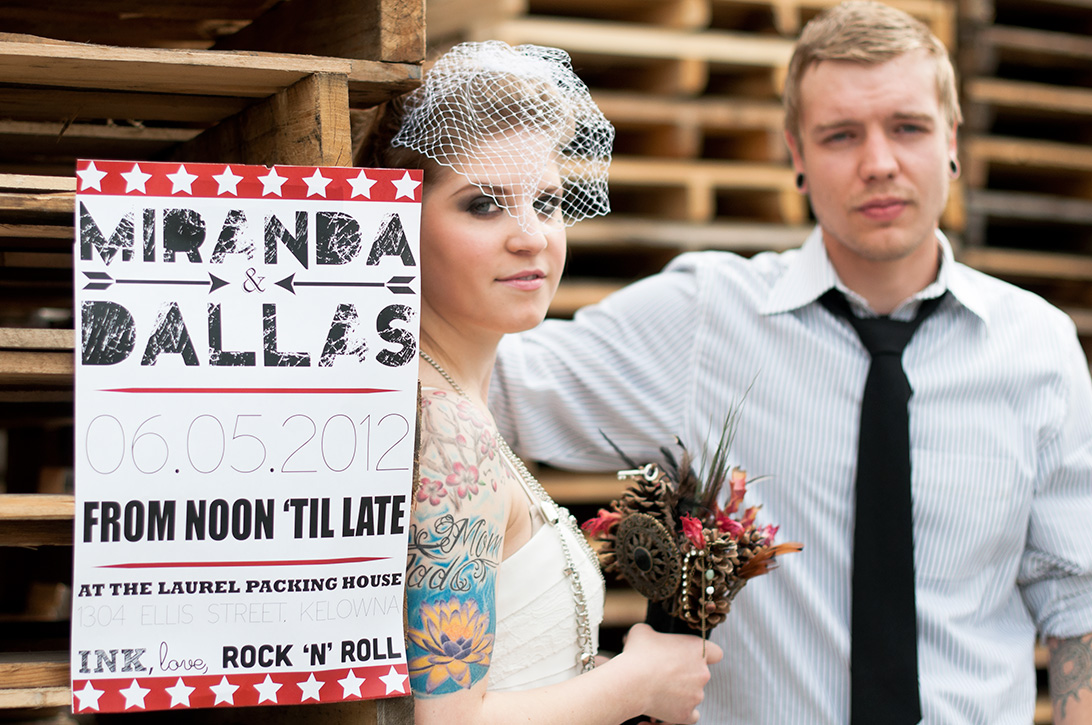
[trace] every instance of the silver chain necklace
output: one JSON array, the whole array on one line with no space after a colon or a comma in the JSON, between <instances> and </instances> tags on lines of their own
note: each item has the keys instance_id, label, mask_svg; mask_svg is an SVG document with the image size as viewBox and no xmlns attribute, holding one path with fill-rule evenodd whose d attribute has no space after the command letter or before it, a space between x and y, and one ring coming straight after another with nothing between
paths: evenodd
<instances>
[{"instance_id":1,"label":"silver chain necklace","mask_svg":"<svg viewBox=\"0 0 1092 725\"><path fill-rule=\"evenodd\" d=\"M501 451L532 493L539 498L538 507L552 526L566 525L595 567L598 574L602 578L597 556L580 530L575 517L570 514L566 508L557 505L521 460L512 450L498 431L496 436ZM570 582L576 607L578 643L581 651L578 661L582 672L587 672L595 667L595 651L586 597L581 580L565 536L559 531L559 537L566 563L565 574ZM466 399L471 399L446 371L425 350L420 350L420 356L439 373L458 395Z\"/></svg>"}]
</instances>

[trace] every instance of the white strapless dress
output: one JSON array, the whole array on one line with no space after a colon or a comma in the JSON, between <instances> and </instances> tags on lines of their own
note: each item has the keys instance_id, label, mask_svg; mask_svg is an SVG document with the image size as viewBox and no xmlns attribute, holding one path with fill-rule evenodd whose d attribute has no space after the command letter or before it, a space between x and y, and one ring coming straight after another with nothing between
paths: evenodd
<instances>
[{"instance_id":1,"label":"white strapless dress","mask_svg":"<svg viewBox=\"0 0 1092 725\"><path fill-rule=\"evenodd\" d=\"M557 525L542 524L527 543L500 564L496 587L497 623L493 654L489 670L489 691L523 690L553 684L576 676L581 673L576 606L572 588L564 572L567 565L559 536L565 536L585 593L593 642L597 643L599 626L602 621L605 591L602 576L568 526L561 523ZM563 519L569 515L562 509Z\"/></svg>"}]
</instances>

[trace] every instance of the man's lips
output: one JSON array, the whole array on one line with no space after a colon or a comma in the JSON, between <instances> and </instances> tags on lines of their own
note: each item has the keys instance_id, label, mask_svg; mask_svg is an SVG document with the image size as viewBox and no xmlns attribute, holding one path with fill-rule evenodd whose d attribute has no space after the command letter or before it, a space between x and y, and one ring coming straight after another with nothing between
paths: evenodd
<instances>
[{"instance_id":1,"label":"man's lips","mask_svg":"<svg viewBox=\"0 0 1092 725\"><path fill-rule=\"evenodd\" d=\"M867 218L880 221L890 220L899 216L910 204L909 200L897 197L885 197L870 200L857 206L856 210Z\"/></svg>"}]
</instances>

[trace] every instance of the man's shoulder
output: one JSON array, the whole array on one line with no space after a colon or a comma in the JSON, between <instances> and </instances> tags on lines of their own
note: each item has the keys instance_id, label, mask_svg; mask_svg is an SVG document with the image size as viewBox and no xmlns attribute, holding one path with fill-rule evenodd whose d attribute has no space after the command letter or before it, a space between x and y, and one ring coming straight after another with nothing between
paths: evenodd
<instances>
[{"instance_id":1,"label":"man's shoulder","mask_svg":"<svg viewBox=\"0 0 1092 725\"><path fill-rule=\"evenodd\" d=\"M954 278L950 285L955 284L957 290L962 289L970 293L976 303L989 318L993 322L1017 327L1031 335L1063 333L1070 336L1074 328L1071 318L1063 311L1036 293L963 264L955 263L953 271Z\"/></svg>"},{"instance_id":2,"label":"man's shoulder","mask_svg":"<svg viewBox=\"0 0 1092 725\"><path fill-rule=\"evenodd\" d=\"M750 285L770 286L785 272L794 257L800 252L797 248L784 251L764 251L749 257L734 252L717 250L684 253L672 260L665 269L665 273L681 273L693 275L701 281L719 283L728 281Z\"/></svg>"}]
</instances>

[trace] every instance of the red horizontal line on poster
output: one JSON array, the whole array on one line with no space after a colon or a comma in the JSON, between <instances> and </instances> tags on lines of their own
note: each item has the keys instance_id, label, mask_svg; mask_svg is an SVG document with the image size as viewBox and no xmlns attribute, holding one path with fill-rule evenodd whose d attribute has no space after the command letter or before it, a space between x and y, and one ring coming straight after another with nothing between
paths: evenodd
<instances>
[{"instance_id":1,"label":"red horizontal line on poster","mask_svg":"<svg viewBox=\"0 0 1092 725\"><path fill-rule=\"evenodd\" d=\"M147 568L188 568L192 567L203 568L226 567L279 566L321 565L350 563L361 563L384 560L390 557L348 557L344 558L301 560L245 561L170 562L139 562L103 565L96 568L140 569Z\"/></svg>"},{"instance_id":2,"label":"red horizontal line on poster","mask_svg":"<svg viewBox=\"0 0 1092 725\"><path fill-rule=\"evenodd\" d=\"M72 683L73 711L77 713L206 708L335 702L392 697L408 694L408 671L405 663L391 665L365 666L344 669L247 674L152 677L131 677L112 679L75 679Z\"/></svg>"},{"instance_id":3,"label":"red horizontal line on poster","mask_svg":"<svg viewBox=\"0 0 1092 725\"><path fill-rule=\"evenodd\" d=\"M368 388L185 388L134 387L128 388L103 389L98 392L183 394L187 393L200 394L347 394L345 395L396 392L390 389Z\"/></svg>"},{"instance_id":4,"label":"red horizontal line on poster","mask_svg":"<svg viewBox=\"0 0 1092 725\"><path fill-rule=\"evenodd\" d=\"M231 164L144 162L97 160L79 160L76 164L77 190L79 194L141 197L271 199L395 202L417 203L421 200L422 171L414 169L385 169L350 167L274 166Z\"/></svg>"}]
</instances>

